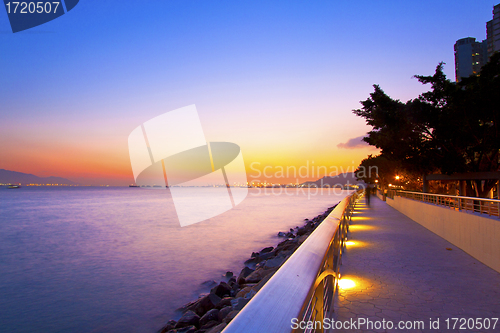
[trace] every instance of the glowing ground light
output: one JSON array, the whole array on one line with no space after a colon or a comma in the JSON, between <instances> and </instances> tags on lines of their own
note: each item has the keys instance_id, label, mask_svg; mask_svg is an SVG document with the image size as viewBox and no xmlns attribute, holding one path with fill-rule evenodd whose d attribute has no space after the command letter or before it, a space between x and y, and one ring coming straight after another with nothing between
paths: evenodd
<instances>
[{"instance_id":1,"label":"glowing ground light","mask_svg":"<svg viewBox=\"0 0 500 333\"><path fill-rule=\"evenodd\" d=\"M353 224L355 225L350 225L349 228L351 230L360 231L366 230L370 230L375 229L375 227L368 225L363 225Z\"/></svg>"},{"instance_id":2,"label":"glowing ground light","mask_svg":"<svg viewBox=\"0 0 500 333\"><path fill-rule=\"evenodd\" d=\"M352 220L356 221L361 220L368 220L372 218L369 217L359 216L355 215L357 216L353 216L352 219ZM360 212L357 213L360 214Z\"/></svg>"},{"instance_id":3,"label":"glowing ground light","mask_svg":"<svg viewBox=\"0 0 500 333\"><path fill-rule=\"evenodd\" d=\"M345 279L343 278L338 281L338 285L340 289L350 289L356 286L355 282L349 279Z\"/></svg>"},{"instance_id":4,"label":"glowing ground light","mask_svg":"<svg viewBox=\"0 0 500 333\"><path fill-rule=\"evenodd\" d=\"M352 241L347 241L344 243L347 248L354 248L370 246L368 245L370 244L362 241L357 241L359 240L354 241L350 240Z\"/></svg>"}]
</instances>

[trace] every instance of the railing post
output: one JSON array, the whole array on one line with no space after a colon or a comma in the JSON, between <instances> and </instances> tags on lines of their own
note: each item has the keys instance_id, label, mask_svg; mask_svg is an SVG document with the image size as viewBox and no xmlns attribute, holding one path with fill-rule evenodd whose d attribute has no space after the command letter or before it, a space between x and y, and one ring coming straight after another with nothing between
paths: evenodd
<instances>
[{"instance_id":1,"label":"railing post","mask_svg":"<svg viewBox=\"0 0 500 333\"><path fill-rule=\"evenodd\" d=\"M313 321L318 321L323 322L324 318L324 287L324 283L325 282L321 281L316 289L314 296L315 300L314 313L313 315L314 319ZM323 333L324 331L322 325L320 326L322 327L318 330L315 331Z\"/></svg>"}]
</instances>

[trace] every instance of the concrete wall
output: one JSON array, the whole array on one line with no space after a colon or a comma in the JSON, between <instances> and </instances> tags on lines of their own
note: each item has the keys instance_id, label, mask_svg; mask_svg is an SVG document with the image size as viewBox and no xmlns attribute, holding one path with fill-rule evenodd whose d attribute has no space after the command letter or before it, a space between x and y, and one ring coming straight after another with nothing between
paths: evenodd
<instances>
[{"instance_id":1,"label":"concrete wall","mask_svg":"<svg viewBox=\"0 0 500 333\"><path fill-rule=\"evenodd\" d=\"M451 209L395 196L394 199L387 198L386 202L391 206L421 225L450 242L483 263L497 271L500 272L500 219L496 218L482 217L475 214L456 211Z\"/></svg>"}]
</instances>

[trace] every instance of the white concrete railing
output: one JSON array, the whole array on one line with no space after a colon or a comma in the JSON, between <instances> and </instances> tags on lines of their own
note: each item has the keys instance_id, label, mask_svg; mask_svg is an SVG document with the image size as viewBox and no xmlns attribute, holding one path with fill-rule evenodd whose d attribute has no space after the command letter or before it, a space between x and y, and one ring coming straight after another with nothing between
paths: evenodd
<instances>
[{"instance_id":1,"label":"white concrete railing","mask_svg":"<svg viewBox=\"0 0 500 333\"><path fill-rule=\"evenodd\" d=\"M467 211L493 216L500 217L500 200L471 197L457 196L434 194L419 192L396 191L395 195L409 199L425 202L447 207L455 210L468 212Z\"/></svg>"},{"instance_id":2,"label":"white concrete railing","mask_svg":"<svg viewBox=\"0 0 500 333\"><path fill-rule=\"evenodd\" d=\"M340 261L351 215L360 190L343 199L336 207L263 287L231 322L223 331L223 333L258 333L303 332L303 329L292 330L292 319L308 321L323 320L333 302L333 297L339 276Z\"/></svg>"}]
</instances>

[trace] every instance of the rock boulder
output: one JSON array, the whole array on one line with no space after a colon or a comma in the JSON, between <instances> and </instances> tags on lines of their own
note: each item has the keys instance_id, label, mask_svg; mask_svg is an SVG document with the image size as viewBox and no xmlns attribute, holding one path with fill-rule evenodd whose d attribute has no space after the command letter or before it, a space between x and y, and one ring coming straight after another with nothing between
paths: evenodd
<instances>
[{"instance_id":1,"label":"rock boulder","mask_svg":"<svg viewBox=\"0 0 500 333\"><path fill-rule=\"evenodd\" d=\"M198 327L199 325L200 317L194 312L190 310L189 310L184 313L175 326L176 329L192 326L194 326Z\"/></svg>"}]
</instances>

